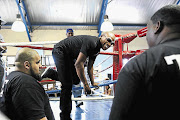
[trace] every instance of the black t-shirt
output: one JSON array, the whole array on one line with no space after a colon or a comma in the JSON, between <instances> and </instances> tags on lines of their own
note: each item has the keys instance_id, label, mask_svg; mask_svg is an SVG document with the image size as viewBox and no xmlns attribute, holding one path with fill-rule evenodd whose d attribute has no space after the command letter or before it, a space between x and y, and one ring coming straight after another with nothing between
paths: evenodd
<instances>
[{"instance_id":1,"label":"black t-shirt","mask_svg":"<svg viewBox=\"0 0 180 120\"><path fill-rule=\"evenodd\" d=\"M179 101L180 101L179 93L180 91L180 40L170 40L153 47L141 54L131 59L122 69L119 74L118 78L118 82L116 83L115 96L112 107L110 116L110 120L130 120L135 119L142 120L165 119L180 119L178 111L180 107ZM153 89L153 97L152 94L152 87ZM153 83L153 88L152 86Z\"/></svg>"},{"instance_id":2,"label":"black t-shirt","mask_svg":"<svg viewBox=\"0 0 180 120\"><path fill-rule=\"evenodd\" d=\"M80 36L72 36L65 39L61 41L55 45L54 46L54 51L63 51L63 53L68 54L72 59L76 59L81 51L86 57L95 58L100 51L100 49L102 46L98 37L94 36L82 35L78 35Z\"/></svg>"},{"instance_id":3,"label":"black t-shirt","mask_svg":"<svg viewBox=\"0 0 180 120\"><path fill-rule=\"evenodd\" d=\"M15 120L33 120L40 119L44 117L47 117L48 120L54 120L54 116L52 110L50 106L48 97L44 90L44 89L41 84L37 83L39 82L31 76L22 72L14 71L9 74L6 81L9 80L7 81L9 82L5 83L3 91L3 97L1 103L1 109L10 119Z\"/></svg>"}]
</instances>

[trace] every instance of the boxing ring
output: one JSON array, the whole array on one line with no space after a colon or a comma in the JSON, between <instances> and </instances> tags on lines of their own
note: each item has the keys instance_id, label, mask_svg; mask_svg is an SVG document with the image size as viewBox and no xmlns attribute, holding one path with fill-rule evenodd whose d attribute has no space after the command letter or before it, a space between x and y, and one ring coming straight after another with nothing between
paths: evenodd
<instances>
[{"instance_id":1,"label":"boxing ring","mask_svg":"<svg viewBox=\"0 0 180 120\"><path fill-rule=\"evenodd\" d=\"M113 62L110 66L103 70L99 71L96 74L103 72L108 69L112 67L113 67L113 80L109 80L103 83L99 84L99 87L106 86L112 84L114 84L114 88L115 88L115 84L117 81L118 75L123 65L123 59L126 58L128 59L136 55L143 53L145 50L128 51L128 47L126 51L123 51L123 44L125 43L129 43L134 39L137 37L142 37L146 36L147 28L148 27L146 27L136 31L138 32L136 33L130 33L125 35L115 34L116 37L115 41L115 45L113 47L113 52L100 52L99 54L105 55L109 55L113 57ZM31 42L13 43L0 43L0 46L5 46L22 47L20 48L26 47L34 49L45 50L52 50L53 48L44 47L32 46L33 45L42 45L55 44L60 41L48 41L46 42ZM102 93L99 93L95 91L93 86L90 86L90 87L94 93L99 94L99 97L86 97L76 98L72 98L72 100L80 101L93 100L114 99L114 96L103 95ZM46 91L47 95L48 94L60 93L61 91L59 88L58 90L54 90ZM84 88L82 87L78 87L74 88L71 89L75 90L80 90ZM97 66L100 65L110 58L109 56L108 58L107 58L97 65ZM59 101L59 98L50 98L50 100L55 100Z\"/></svg>"}]
</instances>

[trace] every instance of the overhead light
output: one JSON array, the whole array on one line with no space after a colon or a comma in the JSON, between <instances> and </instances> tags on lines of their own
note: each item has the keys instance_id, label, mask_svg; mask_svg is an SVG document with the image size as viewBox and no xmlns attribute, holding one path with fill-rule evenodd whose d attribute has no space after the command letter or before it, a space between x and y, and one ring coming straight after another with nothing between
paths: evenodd
<instances>
[{"instance_id":1,"label":"overhead light","mask_svg":"<svg viewBox=\"0 0 180 120\"><path fill-rule=\"evenodd\" d=\"M15 31L16 32L22 32L26 31L26 29L24 23L22 22L20 14L17 14L17 19L16 20L12 25L11 30Z\"/></svg>"},{"instance_id":2,"label":"overhead light","mask_svg":"<svg viewBox=\"0 0 180 120\"><path fill-rule=\"evenodd\" d=\"M108 16L109 15L105 15L104 17L104 21L101 26L101 31L106 32L106 31L110 31L114 30L114 28L111 22L109 21Z\"/></svg>"}]
</instances>

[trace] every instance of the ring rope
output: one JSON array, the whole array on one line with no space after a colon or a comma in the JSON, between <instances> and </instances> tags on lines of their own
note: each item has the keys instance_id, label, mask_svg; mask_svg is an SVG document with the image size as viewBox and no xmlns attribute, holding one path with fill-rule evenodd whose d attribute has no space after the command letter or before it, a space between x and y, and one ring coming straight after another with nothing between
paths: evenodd
<instances>
[{"instance_id":1,"label":"ring rope","mask_svg":"<svg viewBox=\"0 0 180 120\"><path fill-rule=\"evenodd\" d=\"M41 45L54 44L58 43L60 41L45 41L43 42L20 42L16 43L18 42L14 43L0 43L0 46L13 46L26 45Z\"/></svg>"},{"instance_id":2,"label":"ring rope","mask_svg":"<svg viewBox=\"0 0 180 120\"><path fill-rule=\"evenodd\" d=\"M96 91L92 89L91 90L91 91L97 94L102 97L109 97L109 95L106 95Z\"/></svg>"},{"instance_id":3,"label":"ring rope","mask_svg":"<svg viewBox=\"0 0 180 120\"><path fill-rule=\"evenodd\" d=\"M23 46L19 45L14 47L23 47L21 48L26 47L30 48L35 49L48 50L53 50L53 48L43 47L36 46L24 45Z\"/></svg>"},{"instance_id":4,"label":"ring rope","mask_svg":"<svg viewBox=\"0 0 180 120\"><path fill-rule=\"evenodd\" d=\"M99 100L112 99L115 97L113 96L109 96L107 97L86 97L76 98L72 98L72 101L82 101L95 100ZM49 98L50 101L58 101L61 99L58 97L54 97L56 98Z\"/></svg>"},{"instance_id":5,"label":"ring rope","mask_svg":"<svg viewBox=\"0 0 180 120\"><path fill-rule=\"evenodd\" d=\"M98 72L95 74L93 75L97 75L99 73L103 72L108 69L112 67L113 67L113 63L112 65L108 67L103 70Z\"/></svg>"},{"instance_id":6,"label":"ring rope","mask_svg":"<svg viewBox=\"0 0 180 120\"><path fill-rule=\"evenodd\" d=\"M106 61L111 57L113 56L110 56L108 57L96 66L94 67L96 68L100 65Z\"/></svg>"}]
</instances>

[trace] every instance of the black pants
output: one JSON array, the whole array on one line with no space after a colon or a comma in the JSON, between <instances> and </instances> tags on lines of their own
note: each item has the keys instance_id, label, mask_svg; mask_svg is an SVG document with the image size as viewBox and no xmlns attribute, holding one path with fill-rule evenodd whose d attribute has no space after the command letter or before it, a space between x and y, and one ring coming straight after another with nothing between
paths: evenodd
<instances>
[{"instance_id":1,"label":"black pants","mask_svg":"<svg viewBox=\"0 0 180 120\"><path fill-rule=\"evenodd\" d=\"M65 119L67 120L70 119L70 115L72 108L72 102L71 98L72 92L72 85L74 84L78 84L80 81L77 75L74 65L74 61L69 55L64 53L63 51L59 50L57 50L53 49L52 53L54 60L58 73L58 78L60 81L62 85L61 89L60 100L60 107L61 111L60 116L62 120Z\"/></svg>"}]
</instances>

